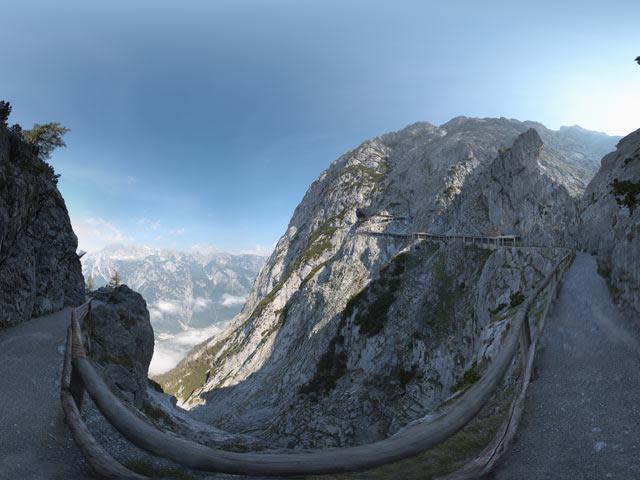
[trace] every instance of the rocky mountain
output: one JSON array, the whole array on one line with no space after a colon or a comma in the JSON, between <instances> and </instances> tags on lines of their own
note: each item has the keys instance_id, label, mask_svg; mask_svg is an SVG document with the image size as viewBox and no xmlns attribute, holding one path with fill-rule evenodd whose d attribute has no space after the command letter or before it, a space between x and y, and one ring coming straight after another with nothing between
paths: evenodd
<instances>
[{"instance_id":1,"label":"rocky mountain","mask_svg":"<svg viewBox=\"0 0 640 480\"><path fill-rule=\"evenodd\" d=\"M198 249L188 252L184 252L131 245L111 245L100 251L86 254L82 259L83 272L86 278L91 277L96 288L107 284L114 272L118 272L122 282L141 294L146 300L156 338L156 344L151 369L153 375L171 368L194 346L222 329L241 309L265 258L257 255L235 255Z\"/></svg>"},{"instance_id":2,"label":"rocky mountain","mask_svg":"<svg viewBox=\"0 0 640 480\"><path fill-rule=\"evenodd\" d=\"M618 139L572 127L554 131L537 123L503 119L476 119L460 117L440 126L422 122L367 141L338 159L311 185L254 285L243 310L224 333L196 347L175 369L156 378L195 417L234 432L249 432L274 444L305 447L358 444L382 438L411 421L428 414L486 368L521 302L560 255L555 248L493 251L459 243L436 244L382 233L409 234L416 232L477 235L516 234L528 244L571 247L576 241L566 227L578 222L578 200L593 175L601 152L613 149Z\"/></svg>"},{"instance_id":3,"label":"rocky mountain","mask_svg":"<svg viewBox=\"0 0 640 480\"><path fill-rule=\"evenodd\" d=\"M580 246L598 255L600 271L607 281L614 299L622 303L624 311L635 319L640 318L640 129L620 141L616 150L603 158L601 169L593 179L586 190L582 203L580 234Z\"/></svg>"},{"instance_id":4,"label":"rocky mountain","mask_svg":"<svg viewBox=\"0 0 640 480\"><path fill-rule=\"evenodd\" d=\"M65 306L81 304L84 298L84 285L79 258L76 254L77 239L72 229L65 203L57 187L57 178L51 166L39 158L37 148L23 140L19 127L7 128L4 122L0 122L0 327L11 326L37 316L60 309Z\"/></svg>"}]
</instances>

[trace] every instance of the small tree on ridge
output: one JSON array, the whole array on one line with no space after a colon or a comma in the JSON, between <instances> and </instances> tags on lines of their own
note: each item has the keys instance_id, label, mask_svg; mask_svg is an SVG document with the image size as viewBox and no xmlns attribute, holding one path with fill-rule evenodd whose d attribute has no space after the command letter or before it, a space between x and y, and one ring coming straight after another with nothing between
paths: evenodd
<instances>
[{"instance_id":1,"label":"small tree on ridge","mask_svg":"<svg viewBox=\"0 0 640 480\"><path fill-rule=\"evenodd\" d=\"M33 129L23 131L23 138L28 142L38 147L39 154L42 159L48 159L56 148L67 146L62 137L70 130L57 122L42 124L34 124Z\"/></svg>"}]
</instances>

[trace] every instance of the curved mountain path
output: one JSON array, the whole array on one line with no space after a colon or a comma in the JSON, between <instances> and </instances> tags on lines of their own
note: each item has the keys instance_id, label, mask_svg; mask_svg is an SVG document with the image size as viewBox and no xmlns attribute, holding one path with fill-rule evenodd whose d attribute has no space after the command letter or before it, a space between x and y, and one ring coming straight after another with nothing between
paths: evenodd
<instances>
[{"instance_id":1,"label":"curved mountain path","mask_svg":"<svg viewBox=\"0 0 640 480\"><path fill-rule=\"evenodd\" d=\"M564 275L559 297L549 314L541 341L541 350L536 358L537 376L529 387L524 414L516 440L491 478L500 480L625 479L640 478L640 336L612 302L606 283L598 274L595 257L579 252L572 266Z\"/></svg>"},{"instance_id":2,"label":"curved mountain path","mask_svg":"<svg viewBox=\"0 0 640 480\"><path fill-rule=\"evenodd\" d=\"M93 478L85 461L75 444L65 423L59 398L60 380L66 332L70 318L70 308L59 312L30 320L17 326L0 331L0 479L53 480Z\"/></svg>"}]
</instances>

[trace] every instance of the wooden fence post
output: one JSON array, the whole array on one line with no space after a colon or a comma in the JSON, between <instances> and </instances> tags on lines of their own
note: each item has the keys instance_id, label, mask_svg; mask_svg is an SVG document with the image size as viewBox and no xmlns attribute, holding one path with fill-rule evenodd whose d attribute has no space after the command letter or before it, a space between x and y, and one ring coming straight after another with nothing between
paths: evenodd
<instances>
[{"instance_id":1,"label":"wooden fence post","mask_svg":"<svg viewBox=\"0 0 640 480\"><path fill-rule=\"evenodd\" d=\"M71 376L69 390L79 411L81 411L83 400L84 388L82 379L76 368L74 367L72 361ZM75 309L71 312L72 338L72 345L77 342L82 341L81 332L76 330L79 328L78 323L76 320L76 314ZM72 351L77 350L72 348Z\"/></svg>"}]
</instances>

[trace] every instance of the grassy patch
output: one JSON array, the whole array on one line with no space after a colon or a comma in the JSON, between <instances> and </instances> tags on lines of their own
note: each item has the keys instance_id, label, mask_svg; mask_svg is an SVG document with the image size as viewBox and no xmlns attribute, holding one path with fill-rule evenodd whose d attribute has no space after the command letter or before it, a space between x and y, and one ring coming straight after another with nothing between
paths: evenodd
<instances>
[{"instance_id":1,"label":"grassy patch","mask_svg":"<svg viewBox=\"0 0 640 480\"><path fill-rule=\"evenodd\" d=\"M517 291L510 295L510 308L514 308L518 306L524 302L525 298L524 294L521 293L523 292Z\"/></svg>"},{"instance_id":2,"label":"grassy patch","mask_svg":"<svg viewBox=\"0 0 640 480\"><path fill-rule=\"evenodd\" d=\"M183 360L173 369L166 373L156 376L155 379L162 387L165 393L175 396L183 400L192 395L196 389L201 388L204 384L213 367L213 360L222 348L224 342L220 341L211 347L202 352L197 358L187 358Z\"/></svg>"},{"instance_id":3,"label":"grassy patch","mask_svg":"<svg viewBox=\"0 0 640 480\"><path fill-rule=\"evenodd\" d=\"M142 407L141 410L147 417L157 423L162 422L169 426L174 426L175 424L172 418L160 408L150 403L146 402Z\"/></svg>"},{"instance_id":4,"label":"grassy patch","mask_svg":"<svg viewBox=\"0 0 640 480\"><path fill-rule=\"evenodd\" d=\"M195 480L195 477L176 467L158 466L153 465L151 462L143 459L131 459L124 462L125 467L134 472L153 478L169 478L177 480Z\"/></svg>"},{"instance_id":5,"label":"grassy patch","mask_svg":"<svg viewBox=\"0 0 640 480\"><path fill-rule=\"evenodd\" d=\"M441 252L434 262L432 272L432 282L431 289L435 296L435 303L427 310L432 314L428 316L428 321L435 334L439 337L446 333L454 316L456 296L457 295L454 278L447 273L446 266L446 252Z\"/></svg>"},{"instance_id":6,"label":"grassy patch","mask_svg":"<svg viewBox=\"0 0 640 480\"><path fill-rule=\"evenodd\" d=\"M388 312L395 299L400 286L402 277L408 267L414 264L414 260L409 252L402 252L391 259L380 271L380 276L369 283L370 284L349 300L343 312L343 319L349 319L355 311L354 323L358 325L360 333L367 336L373 336L379 334L386 324Z\"/></svg>"},{"instance_id":7,"label":"grassy patch","mask_svg":"<svg viewBox=\"0 0 640 480\"><path fill-rule=\"evenodd\" d=\"M343 322L341 322L338 331L329 344L327 349L318 362L314 376L305 384L299 388L299 393L303 394L318 393L327 393L334 389L338 380L347 372L347 355L344 349L344 337L341 332Z\"/></svg>"},{"instance_id":8,"label":"grassy patch","mask_svg":"<svg viewBox=\"0 0 640 480\"><path fill-rule=\"evenodd\" d=\"M401 387L405 389L409 383L411 383L418 375L418 369L417 365L414 365L408 370L404 368L399 368L397 373L397 377Z\"/></svg>"},{"instance_id":9,"label":"grassy patch","mask_svg":"<svg viewBox=\"0 0 640 480\"><path fill-rule=\"evenodd\" d=\"M133 370L134 368L133 362L132 362L131 358L125 355L120 355L122 356L114 356L109 358L108 360L113 363L120 365L129 370Z\"/></svg>"},{"instance_id":10,"label":"grassy patch","mask_svg":"<svg viewBox=\"0 0 640 480\"><path fill-rule=\"evenodd\" d=\"M611 270L599 262L598 263L597 270L599 275L605 280L608 289L611 296L616 303L619 300L621 293L620 289L614 284L611 274Z\"/></svg>"},{"instance_id":11,"label":"grassy patch","mask_svg":"<svg viewBox=\"0 0 640 480\"><path fill-rule=\"evenodd\" d=\"M494 437L503 421L507 412L513 392L512 388L502 388L470 423L457 433L442 443L435 447L410 458L361 473L318 477L307 477L307 480L386 480L392 479L413 480L430 480L451 473L479 454Z\"/></svg>"},{"instance_id":12,"label":"grassy patch","mask_svg":"<svg viewBox=\"0 0 640 480\"><path fill-rule=\"evenodd\" d=\"M476 362L474 361L471 367L465 371L462 377L457 384L452 387L451 391L454 392L465 390L477 382L481 377L480 373L479 368Z\"/></svg>"},{"instance_id":13,"label":"grassy patch","mask_svg":"<svg viewBox=\"0 0 640 480\"><path fill-rule=\"evenodd\" d=\"M262 333L262 337L266 339L276 332L285 324L289 308L289 301L283 308L277 312L278 316L278 320L267 330Z\"/></svg>"},{"instance_id":14,"label":"grassy patch","mask_svg":"<svg viewBox=\"0 0 640 480\"><path fill-rule=\"evenodd\" d=\"M283 277L269 293L265 295L257 305L252 313L250 318L255 319L262 315L267 306L271 304L281 289L288 280L293 272L298 270L302 265L312 262L321 256L333 247L331 239L339 227L334 225L336 222L340 222L344 217L346 209L331 217L311 233L308 238L306 246L296 259L292 261ZM313 271L302 281L305 282L309 279L311 275L316 273L323 264L315 267Z\"/></svg>"},{"instance_id":15,"label":"grassy patch","mask_svg":"<svg viewBox=\"0 0 640 480\"><path fill-rule=\"evenodd\" d=\"M322 262L313 268L309 273L302 281L300 287L301 288L310 280L322 269L326 266L327 262Z\"/></svg>"},{"instance_id":16,"label":"grassy patch","mask_svg":"<svg viewBox=\"0 0 640 480\"><path fill-rule=\"evenodd\" d=\"M360 164L353 164L343 169L342 176L351 175L357 179L355 184L361 184L365 182L370 183L376 184L382 181L386 175L386 172L380 172L370 167L365 166Z\"/></svg>"},{"instance_id":17,"label":"grassy patch","mask_svg":"<svg viewBox=\"0 0 640 480\"><path fill-rule=\"evenodd\" d=\"M489 309L489 313L492 315L496 315L501 311L508 306L506 303L501 303L493 309Z\"/></svg>"}]
</instances>

